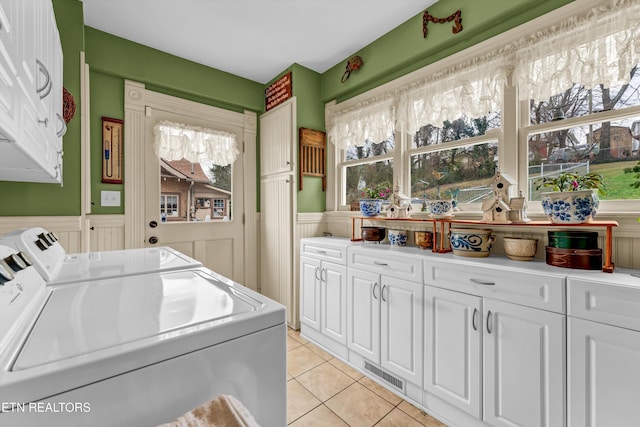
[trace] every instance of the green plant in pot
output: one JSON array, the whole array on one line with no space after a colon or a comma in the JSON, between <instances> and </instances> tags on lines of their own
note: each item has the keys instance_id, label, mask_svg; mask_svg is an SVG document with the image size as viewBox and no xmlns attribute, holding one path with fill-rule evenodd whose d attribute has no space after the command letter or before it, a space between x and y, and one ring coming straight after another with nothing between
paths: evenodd
<instances>
[{"instance_id":1,"label":"green plant in pot","mask_svg":"<svg viewBox=\"0 0 640 427\"><path fill-rule=\"evenodd\" d=\"M383 200L387 199L392 193L391 187L388 182L384 182L371 187L365 187L361 193L361 197L359 201L360 205L360 210L363 216L370 217L377 216L381 211Z\"/></svg>"},{"instance_id":2,"label":"green plant in pot","mask_svg":"<svg viewBox=\"0 0 640 427\"><path fill-rule=\"evenodd\" d=\"M599 195L606 195L603 175L596 173L581 174L573 172L563 172L559 174L541 177L534 182L535 189L547 188L554 191L541 193L543 210L552 223L576 224L588 222L594 219L599 205Z\"/></svg>"}]
</instances>

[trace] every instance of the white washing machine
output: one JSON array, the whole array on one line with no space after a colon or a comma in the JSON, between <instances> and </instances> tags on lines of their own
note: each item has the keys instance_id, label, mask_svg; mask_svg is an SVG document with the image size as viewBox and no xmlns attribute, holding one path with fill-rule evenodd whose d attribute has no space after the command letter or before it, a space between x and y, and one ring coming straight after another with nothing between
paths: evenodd
<instances>
[{"instance_id":1,"label":"white washing machine","mask_svg":"<svg viewBox=\"0 0 640 427\"><path fill-rule=\"evenodd\" d=\"M286 426L286 328L284 307L277 303L205 268L154 272L58 285L48 284L28 260L11 247L0 245L0 426L153 426L170 421L220 394L229 394L238 398L262 426Z\"/></svg>"},{"instance_id":2,"label":"white washing machine","mask_svg":"<svg viewBox=\"0 0 640 427\"><path fill-rule=\"evenodd\" d=\"M40 227L14 230L0 238L0 244L13 247L30 257L35 267L49 284L71 283L95 279L125 276L155 271L164 271L195 268L203 266L200 262L168 247L147 248L124 250L68 254L59 242L56 235Z\"/></svg>"}]
</instances>

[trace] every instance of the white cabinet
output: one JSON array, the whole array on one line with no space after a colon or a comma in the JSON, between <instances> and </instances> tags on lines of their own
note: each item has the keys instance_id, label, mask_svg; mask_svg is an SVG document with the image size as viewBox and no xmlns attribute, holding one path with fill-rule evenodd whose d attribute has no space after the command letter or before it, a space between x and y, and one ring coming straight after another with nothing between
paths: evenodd
<instances>
[{"instance_id":1,"label":"white cabinet","mask_svg":"<svg viewBox=\"0 0 640 427\"><path fill-rule=\"evenodd\" d=\"M350 242L341 239L312 238L301 240L300 275L300 318L302 334L335 351L342 349L339 353L345 353L347 341L346 301L347 297L346 285L347 281L346 249Z\"/></svg>"},{"instance_id":2,"label":"white cabinet","mask_svg":"<svg viewBox=\"0 0 640 427\"><path fill-rule=\"evenodd\" d=\"M420 260L403 257L382 251L368 250L362 246L353 246L348 249L350 261L347 276L347 344L348 348L364 357L365 359L414 384L422 385L422 348L423 284L399 278L394 274L394 267L405 263L414 264L412 268L421 271ZM367 271L352 267L352 259L365 259L371 264Z\"/></svg>"},{"instance_id":3,"label":"white cabinet","mask_svg":"<svg viewBox=\"0 0 640 427\"><path fill-rule=\"evenodd\" d=\"M484 405L484 420L493 426L565 426L565 353L564 349L565 319L563 315L489 299L484 299L485 322L483 335Z\"/></svg>"},{"instance_id":4,"label":"white cabinet","mask_svg":"<svg viewBox=\"0 0 640 427\"><path fill-rule=\"evenodd\" d=\"M477 418L482 418L482 360L481 356L482 340L482 298L472 295L426 286L425 291L425 390L440 397Z\"/></svg>"},{"instance_id":5,"label":"white cabinet","mask_svg":"<svg viewBox=\"0 0 640 427\"><path fill-rule=\"evenodd\" d=\"M425 262L425 275L428 285L425 291L425 349L425 391L493 426L565 426L565 315L561 312L557 313L510 303L510 299L520 300L532 295L527 288L528 274L536 274L538 289L544 289L544 303L551 307L563 307L564 282L556 276L524 271L511 271L495 265L491 268L481 265L475 266L469 261L462 265L456 260L452 262ZM548 299L554 295L561 300Z\"/></svg>"},{"instance_id":6,"label":"white cabinet","mask_svg":"<svg viewBox=\"0 0 640 427\"><path fill-rule=\"evenodd\" d=\"M576 272L569 275L568 282L569 299L568 304L568 398L569 410L568 423L570 427L590 426L595 427L615 426L624 427L637 426L640 418L640 407L639 403L640 387L640 272L617 270L611 274L594 274L590 272Z\"/></svg>"},{"instance_id":7,"label":"white cabinet","mask_svg":"<svg viewBox=\"0 0 640 427\"><path fill-rule=\"evenodd\" d=\"M62 137L66 129L62 114L62 50L51 0L0 0L0 39L3 47L0 62L0 180L39 182L62 182Z\"/></svg>"}]
</instances>

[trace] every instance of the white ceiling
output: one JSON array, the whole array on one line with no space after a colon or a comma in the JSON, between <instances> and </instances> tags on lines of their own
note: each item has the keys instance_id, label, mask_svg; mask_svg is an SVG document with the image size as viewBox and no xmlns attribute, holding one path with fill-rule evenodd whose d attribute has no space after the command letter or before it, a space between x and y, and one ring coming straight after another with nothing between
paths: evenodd
<instances>
[{"instance_id":1,"label":"white ceiling","mask_svg":"<svg viewBox=\"0 0 640 427\"><path fill-rule=\"evenodd\" d=\"M261 83L266 83L295 62L320 73L337 64L397 26L423 11L438 0L108 0L82 0L84 4L84 17L86 25L153 48ZM417 27L416 36L421 37L421 29Z\"/></svg>"}]
</instances>

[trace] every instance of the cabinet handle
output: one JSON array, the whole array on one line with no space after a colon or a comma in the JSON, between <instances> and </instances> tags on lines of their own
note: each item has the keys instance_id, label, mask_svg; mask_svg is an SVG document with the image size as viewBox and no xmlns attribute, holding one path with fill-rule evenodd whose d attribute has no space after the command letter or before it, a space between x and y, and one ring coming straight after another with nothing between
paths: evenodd
<instances>
[{"instance_id":1,"label":"cabinet handle","mask_svg":"<svg viewBox=\"0 0 640 427\"><path fill-rule=\"evenodd\" d=\"M373 291L372 291L374 299L378 299L377 295L376 294L376 288L378 287L378 283L376 282L373 287Z\"/></svg>"},{"instance_id":2,"label":"cabinet handle","mask_svg":"<svg viewBox=\"0 0 640 427\"><path fill-rule=\"evenodd\" d=\"M50 75L44 64L38 60L36 60L37 65L39 69L46 78L44 85L40 88L35 89L40 96L40 99L47 97L51 91L52 87L52 83L51 80Z\"/></svg>"},{"instance_id":3,"label":"cabinet handle","mask_svg":"<svg viewBox=\"0 0 640 427\"><path fill-rule=\"evenodd\" d=\"M473 312L472 319L472 327L474 331L477 331L477 321L478 309L476 308L475 307Z\"/></svg>"},{"instance_id":4,"label":"cabinet handle","mask_svg":"<svg viewBox=\"0 0 640 427\"><path fill-rule=\"evenodd\" d=\"M323 250L318 250L320 249L316 250L316 252L320 254L325 255L327 254L327 252Z\"/></svg>"},{"instance_id":5,"label":"cabinet handle","mask_svg":"<svg viewBox=\"0 0 640 427\"><path fill-rule=\"evenodd\" d=\"M387 298L386 300L384 296L384 291L387 286L385 285L383 285L381 291L381 295L382 301L387 302Z\"/></svg>"},{"instance_id":6,"label":"cabinet handle","mask_svg":"<svg viewBox=\"0 0 640 427\"><path fill-rule=\"evenodd\" d=\"M376 265L384 266L388 266L388 263L385 263L375 260L374 263Z\"/></svg>"},{"instance_id":7,"label":"cabinet handle","mask_svg":"<svg viewBox=\"0 0 640 427\"><path fill-rule=\"evenodd\" d=\"M55 114L62 125L62 128L56 133L57 137L61 137L65 135L67 130L66 122L65 121L62 116L58 113Z\"/></svg>"},{"instance_id":8,"label":"cabinet handle","mask_svg":"<svg viewBox=\"0 0 640 427\"><path fill-rule=\"evenodd\" d=\"M321 277L319 277L319 272L320 268L318 267L316 267L315 270L315 275L314 273L316 280L321 281Z\"/></svg>"},{"instance_id":9,"label":"cabinet handle","mask_svg":"<svg viewBox=\"0 0 640 427\"><path fill-rule=\"evenodd\" d=\"M489 310L487 315L487 319L486 324L487 331L490 335L492 333L491 328L491 316L492 314L490 310Z\"/></svg>"},{"instance_id":10,"label":"cabinet handle","mask_svg":"<svg viewBox=\"0 0 640 427\"><path fill-rule=\"evenodd\" d=\"M325 268L320 270L320 280L326 282L327 276L327 269ZM323 274L324 272L324 276L323 278Z\"/></svg>"},{"instance_id":11,"label":"cabinet handle","mask_svg":"<svg viewBox=\"0 0 640 427\"><path fill-rule=\"evenodd\" d=\"M468 280L472 281L471 282L476 284L488 286L494 286L495 284L495 282L490 282L484 281L477 279L472 278Z\"/></svg>"}]
</instances>

